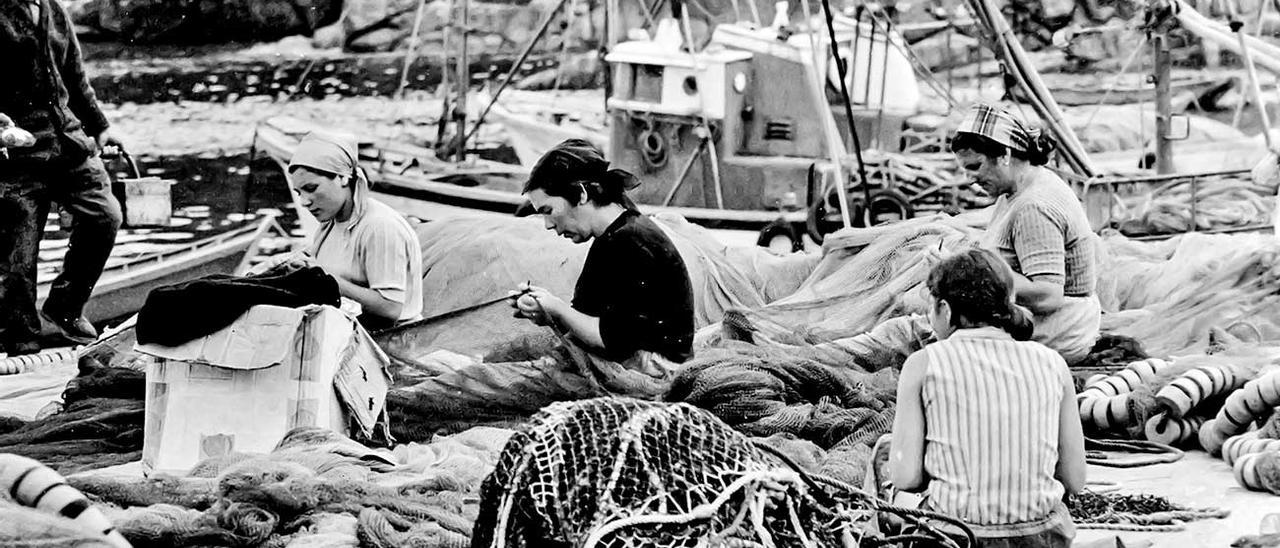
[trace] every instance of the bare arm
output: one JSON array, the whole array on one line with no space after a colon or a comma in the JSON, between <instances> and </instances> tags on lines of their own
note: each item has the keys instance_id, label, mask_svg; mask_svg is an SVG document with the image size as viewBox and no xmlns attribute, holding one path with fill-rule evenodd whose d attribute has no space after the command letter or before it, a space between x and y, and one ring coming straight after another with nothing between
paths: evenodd
<instances>
[{"instance_id":1,"label":"bare arm","mask_svg":"<svg viewBox=\"0 0 1280 548\"><path fill-rule=\"evenodd\" d=\"M904 364L897 388L897 405L892 432L892 442L889 464L890 478L898 489L911 492L922 491L928 485L928 478L924 468L926 428L921 390L928 361L923 353L918 352L911 355Z\"/></svg>"},{"instance_id":2,"label":"bare arm","mask_svg":"<svg viewBox=\"0 0 1280 548\"><path fill-rule=\"evenodd\" d=\"M1075 397L1074 383L1069 373L1063 368L1063 379L1064 391L1060 409L1060 416L1058 450L1058 460L1054 476L1061 481L1068 493L1073 494L1078 493L1085 487L1087 471L1084 440L1080 418Z\"/></svg>"},{"instance_id":3,"label":"bare arm","mask_svg":"<svg viewBox=\"0 0 1280 548\"><path fill-rule=\"evenodd\" d=\"M333 276L337 281L340 295L353 300L360 304L364 312L392 320L398 320L403 310L403 303L388 299L376 290L360 286L345 279L340 276Z\"/></svg>"},{"instance_id":4,"label":"bare arm","mask_svg":"<svg viewBox=\"0 0 1280 548\"><path fill-rule=\"evenodd\" d=\"M1029 278L1021 274L1015 272L1015 287L1016 303L1025 307L1038 315L1046 315L1061 308L1065 302L1063 285L1059 282L1038 276L1039 280Z\"/></svg>"},{"instance_id":5,"label":"bare arm","mask_svg":"<svg viewBox=\"0 0 1280 548\"><path fill-rule=\"evenodd\" d=\"M515 305L520 316L527 318L541 325L552 323L559 326L581 342L594 349L602 351L605 347L600 329L600 319L583 313L575 309L563 300L540 287L521 284L513 295L516 299Z\"/></svg>"}]
</instances>

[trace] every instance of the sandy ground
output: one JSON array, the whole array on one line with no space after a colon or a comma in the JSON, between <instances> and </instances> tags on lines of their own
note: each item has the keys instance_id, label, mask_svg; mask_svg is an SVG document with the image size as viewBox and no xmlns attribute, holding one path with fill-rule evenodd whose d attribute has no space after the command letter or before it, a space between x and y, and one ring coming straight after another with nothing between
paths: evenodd
<instances>
[{"instance_id":1,"label":"sandy ground","mask_svg":"<svg viewBox=\"0 0 1280 548\"><path fill-rule=\"evenodd\" d=\"M1089 479L1119 483L1121 493L1143 493L1164 496L1174 503L1190 507L1216 507L1229 509L1231 514L1225 519L1193 521L1187 524L1185 531L1168 533L1148 533L1080 530L1076 540L1076 545L1118 535L1128 546L1137 546L1143 540L1150 541L1155 548L1226 547L1241 536L1258 534L1262 519L1269 514L1280 513L1280 497L1264 493L1248 491L1236 483L1230 467L1223 461L1200 451L1191 451L1179 462L1136 468L1123 469L1089 466Z\"/></svg>"}]
</instances>

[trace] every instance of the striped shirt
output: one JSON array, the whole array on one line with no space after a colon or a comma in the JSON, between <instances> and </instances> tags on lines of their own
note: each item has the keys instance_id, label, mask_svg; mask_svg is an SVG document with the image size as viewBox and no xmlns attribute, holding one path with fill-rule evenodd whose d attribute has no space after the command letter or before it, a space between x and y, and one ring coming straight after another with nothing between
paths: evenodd
<instances>
[{"instance_id":1,"label":"striped shirt","mask_svg":"<svg viewBox=\"0 0 1280 548\"><path fill-rule=\"evenodd\" d=\"M948 338L923 348L927 362L921 391L926 427L924 467L929 479L927 495L929 507L975 525L1013 524L1043 519L1051 513L1066 491L1055 475L1058 458L1060 408L1064 395L1064 376L1069 375L1065 361L1054 351L1036 342L1018 342L997 327L958 330Z\"/></svg>"},{"instance_id":2,"label":"striped shirt","mask_svg":"<svg viewBox=\"0 0 1280 548\"><path fill-rule=\"evenodd\" d=\"M983 243L999 253L1014 270L1029 278L1063 284L1065 296L1085 297L1094 294L1096 279L1096 257L1097 237L1093 232L1082 204L1068 185L1047 169L1039 169L1032 183L997 207Z\"/></svg>"}]
</instances>

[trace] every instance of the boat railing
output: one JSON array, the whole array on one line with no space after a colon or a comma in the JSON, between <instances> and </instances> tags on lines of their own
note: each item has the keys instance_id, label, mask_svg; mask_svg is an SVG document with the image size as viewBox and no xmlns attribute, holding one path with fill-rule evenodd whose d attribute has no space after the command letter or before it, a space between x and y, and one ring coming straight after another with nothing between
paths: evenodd
<instances>
[{"instance_id":1,"label":"boat railing","mask_svg":"<svg viewBox=\"0 0 1280 548\"><path fill-rule=\"evenodd\" d=\"M211 248L248 235L273 231L282 234L288 234L277 221L278 213L272 212L267 214L256 223L247 223L243 226L232 229L217 235L192 242L170 250L160 251L129 259L111 266L112 270L125 272L163 262L176 256L192 252L197 250Z\"/></svg>"},{"instance_id":2,"label":"boat railing","mask_svg":"<svg viewBox=\"0 0 1280 548\"><path fill-rule=\"evenodd\" d=\"M1251 180L1250 169L1239 169L1186 173L1149 175L1081 177L1067 172L1059 172L1081 198L1092 226L1097 230L1112 228L1127 219L1117 217L1115 206L1125 199L1145 195L1155 199L1184 184L1188 185L1187 200L1189 217L1188 232L1212 233L1224 233L1256 231L1270 227L1269 223L1257 223L1208 229L1199 229L1204 194L1229 181ZM1177 234L1154 234L1134 237L1134 239L1157 239L1170 237Z\"/></svg>"}]
</instances>

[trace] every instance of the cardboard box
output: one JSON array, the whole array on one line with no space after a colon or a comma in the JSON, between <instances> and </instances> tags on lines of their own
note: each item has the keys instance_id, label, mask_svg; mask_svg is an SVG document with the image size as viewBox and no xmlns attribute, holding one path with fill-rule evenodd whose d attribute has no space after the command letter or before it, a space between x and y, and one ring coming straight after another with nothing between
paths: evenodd
<instances>
[{"instance_id":1,"label":"cardboard box","mask_svg":"<svg viewBox=\"0 0 1280 548\"><path fill-rule=\"evenodd\" d=\"M385 428L385 398L390 382L385 355L354 319L334 307L316 306L296 309L262 305L253 307L225 329L179 346L137 345L137 350L154 358L148 366L143 455L144 470L183 474L203 459L238 452L270 452L290 429L305 426L325 427L341 433L371 435L380 422Z\"/></svg>"}]
</instances>

